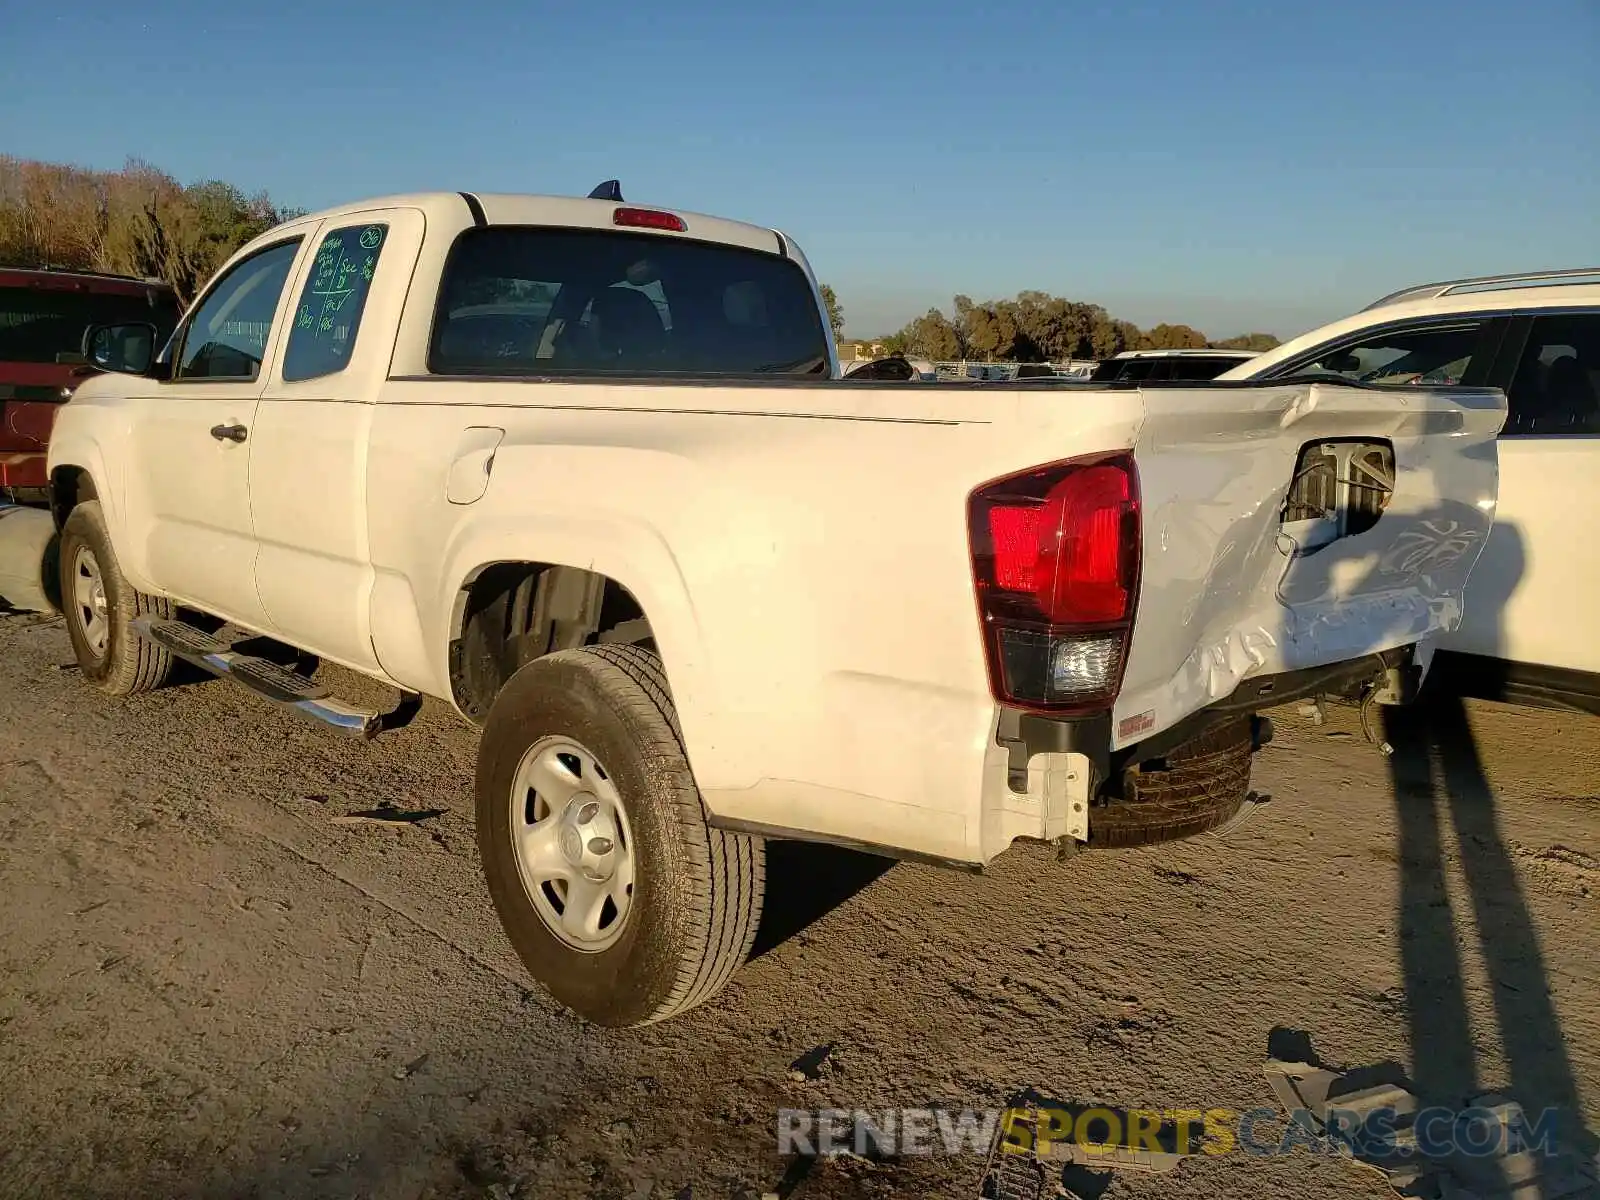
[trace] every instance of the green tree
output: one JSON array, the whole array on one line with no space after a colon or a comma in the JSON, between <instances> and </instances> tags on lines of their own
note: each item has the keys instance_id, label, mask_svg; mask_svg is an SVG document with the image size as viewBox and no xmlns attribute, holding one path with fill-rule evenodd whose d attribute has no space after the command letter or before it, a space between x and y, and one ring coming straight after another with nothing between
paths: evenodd
<instances>
[{"instance_id":1,"label":"green tree","mask_svg":"<svg viewBox=\"0 0 1600 1200\"><path fill-rule=\"evenodd\" d=\"M964 344L956 325L935 307L910 323L896 337L907 353L937 361L958 359L964 357Z\"/></svg>"},{"instance_id":2,"label":"green tree","mask_svg":"<svg viewBox=\"0 0 1600 1200\"><path fill-rule=\"evenodd\" d=\"M1276 348L1280 343L1280 339L1270 333L1254 332L1239 335L1211 343L1214 348L1244 350L1262 352Z\"/></svg>"},{"instance_id":3,"label":"green tree","mask_svg":"<svg viewBox=\"0 0 1600 1200\"><path fill-rule=\"evenodd\" d=\"M1009 361L1017 357L1019 334L1015 306L1007 302L966 306L964 338L970 354L989 360Z\"/></svg>"},{"instance_id":4,"label":"green tree","mask_svg":"<svg viewBox=\"0 0 1600 1200\"><path fill-rule=\"evenodd\" d=\"M1170 349L1201 349L1206 347L1207 341L1203 334L1186 325L1176 325L1164 323L1155 326L1144 335L1145 344L1142 348L1159 350Z\"/></svg>"},{"instance_id":5,"label":"green tree","mask_svg":"<svg viewBox=\"0 0 1600 1200\"><path fill-rule=\"evenodd\" d=\"M844 325L844 316L842 308L833 289L828 284L821 284L820 291L826 310L832 335L836 343L842 336Z\"/></svg>"},{"instance_id":6,"label":"green tree","mask_svg":"<svg viewBox=\"0 0 1600 1200\"><path fill-rule=\"evenodd\" d=\"M1077 358L1107 358L1125 350L1203 348L1208 344L1204 334L1186 325L1163 323L1145 332L1132 322L1113 317L1104 307L1028 289L1012 299L977 302L963 293L954 297L950 317L936 308L917 318L884 343L907 353L945 360L974 356L1001 361L1064 361ZM1255 347L1274 340L1267 334L1246 334L1222 344Z\"/></svg>"}]
</instances>

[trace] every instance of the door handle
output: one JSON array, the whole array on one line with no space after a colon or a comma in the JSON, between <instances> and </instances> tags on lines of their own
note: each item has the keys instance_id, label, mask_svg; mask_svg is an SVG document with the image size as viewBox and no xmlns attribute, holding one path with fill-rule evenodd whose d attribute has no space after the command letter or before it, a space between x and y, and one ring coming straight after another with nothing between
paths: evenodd
<instances>
[{"instance_id":1,"label":"door handle","mask_svg":"<svg viewBox=\"0 0 1600 1200\"><path fill-rule=\"evenodd\" d=\"M237 444L245 442L248 435L246 427L241 424L220 424L211 428L210 435L220 441L230 441Z\"/></svg>"}]
</instances>

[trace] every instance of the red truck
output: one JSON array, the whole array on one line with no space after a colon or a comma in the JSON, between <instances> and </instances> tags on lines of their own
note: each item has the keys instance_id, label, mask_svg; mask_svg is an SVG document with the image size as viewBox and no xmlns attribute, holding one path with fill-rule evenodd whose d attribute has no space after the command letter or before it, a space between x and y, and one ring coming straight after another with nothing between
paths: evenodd
<instances>
[{"instance_id":1,"label":"red truck","mask_svg":"<svg viewBox=\"0 0 1600 1200\"><path fill-rule=\"evenodd\" d=\"M0 268L0 503L45 503L47 491L46 447L57 409L90 372L80 350L85 328L110 322L148 322L154 324L162 341L171 334L179 315L178 298L170 286L160 281L62 270Z\"/></svg>"}]
</instances>

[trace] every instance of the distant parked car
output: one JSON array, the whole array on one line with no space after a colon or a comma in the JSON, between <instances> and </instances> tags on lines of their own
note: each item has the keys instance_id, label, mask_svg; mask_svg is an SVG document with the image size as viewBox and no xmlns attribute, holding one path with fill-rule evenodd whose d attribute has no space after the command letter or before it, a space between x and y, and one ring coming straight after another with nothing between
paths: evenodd
<instances>
[{"instance_id":1,"label":"distant parked car","mask_svg":"<svg viewBox=\"0 0 1600 1200\"><path fill-rule=\"evenodd\" d=\"M48 483L45 471L47 442L58 408L91 372L82 354L82 337L89 326L141 322L153 325L158 344L170 336L179 316L177 297L169 285L155 280L45 269L0 269L0 503L43 500Z\"/></svg>"},{"instance_id":2,"label":"distant parked car","mask_svg":"<svg viewBox=\"0 0 1600 1200\"><path fill-rule=\"evenodd\" d=\"M1126 381L1206 381L1247 363L1259 353L1254 351L1209 349L1157 350L1126 351L1100 363L1090 378L1095 382Z\"/></svg>"}]
</instances>

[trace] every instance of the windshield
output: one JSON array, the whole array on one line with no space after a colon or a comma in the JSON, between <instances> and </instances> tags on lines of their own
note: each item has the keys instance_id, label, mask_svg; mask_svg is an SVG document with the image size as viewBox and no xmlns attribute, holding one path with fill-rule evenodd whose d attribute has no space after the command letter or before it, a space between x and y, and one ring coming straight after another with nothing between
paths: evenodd
<instances>
[{"instance_id":1,"label":"windshield","mask_svg":"<svg viewBox=\"0 0 1600 1200\"><path fill-rule=\"evenodd\" d=\"M157 325L157 345L170 336L179 316L172 294L154 289L139 295L122 295L36 287L0 287L0 361L30 363L80 363L83 333L90 325L143 322Z\"/></svg>"},{"instance_id":2,"label":"windshield","mask_svg":"<svg viewBox=\"0 0 1600 1200\"><path fill-rule=\"evenodd\" d=\"M585 374L660 375L827 374L829 341L810 280L794 261L773 253L654 235L530 227L492 227L465 232L454 246L443 279L428 363L434 373L534 375Z\"/></svg>"}]
</instances>

